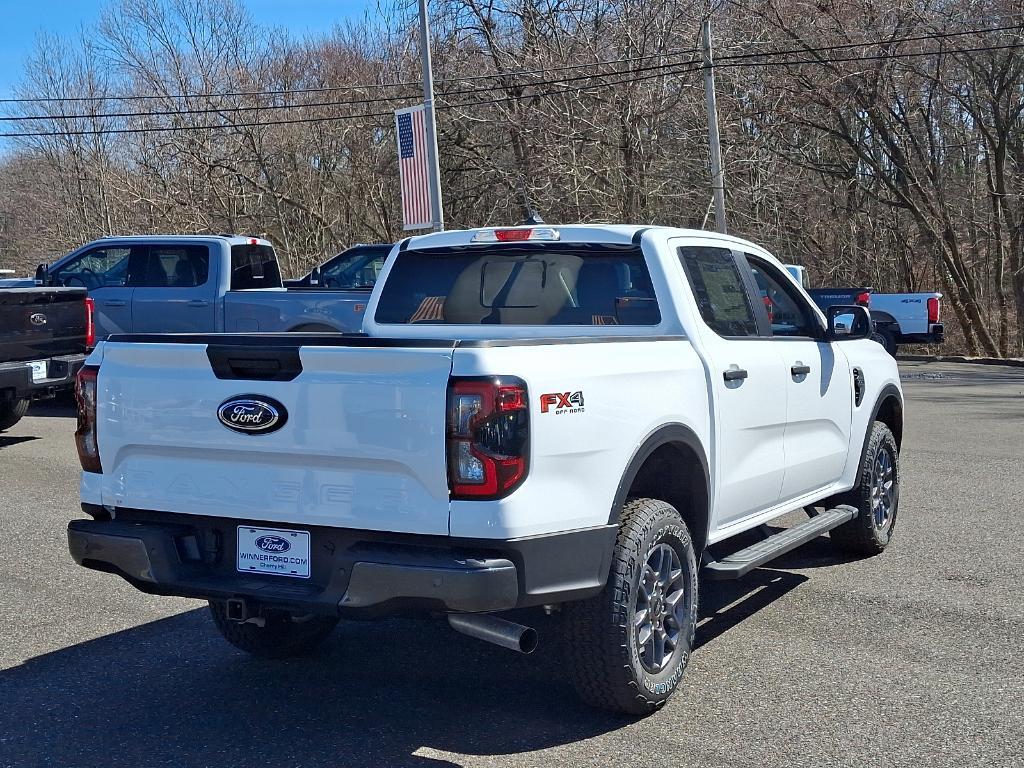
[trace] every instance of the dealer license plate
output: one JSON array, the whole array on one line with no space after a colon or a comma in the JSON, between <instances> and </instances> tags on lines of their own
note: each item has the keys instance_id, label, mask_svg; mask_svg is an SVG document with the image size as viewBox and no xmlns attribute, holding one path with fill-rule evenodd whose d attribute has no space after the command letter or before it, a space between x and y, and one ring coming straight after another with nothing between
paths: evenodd
<instances>
[{"instance_id":1,"label":"dealer license plate","mask_svg":"<svg viewBox=\"0 0 1024 768\"><path fill-rule=\"evenodd\" d=\"M42 360L40 361L33 361L28 363L32 370L32 382L38 382L47 379L47 360Z\"/></svg>"},{"instance_id":2,"label":"dealer license plate","mask_svg":"<svg viewBox=\"0 0 1024 768\"><path fill-rule=\"evenodd\" d=\"M310 578L310 533L305 531L237 526L237 556L236 569L241 572L270 574L301 578Z\"/></svg>"}]
</instances>

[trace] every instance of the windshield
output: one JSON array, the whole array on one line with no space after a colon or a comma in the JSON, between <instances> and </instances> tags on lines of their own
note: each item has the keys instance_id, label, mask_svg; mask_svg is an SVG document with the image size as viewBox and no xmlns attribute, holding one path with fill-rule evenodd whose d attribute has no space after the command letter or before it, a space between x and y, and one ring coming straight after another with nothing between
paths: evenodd
<instances>
[{"instance_id":1,"label":"windshield","mask_svg":"<svg viewBox=\"0 0 1024 768\"><path fill-rule=\"evenodd\" d=\"M398 254L382 290L375 317L376 323L387 324L620 325L657 325L661 318L647 266L638 245L535 243L503 244L403 251Z\"/></svg>"},{"instance_id":2,"label":"windshield","mask_svg":"<svg viewBox=\"0 0 1024 768\"><path fill-rule=\"evenodd\" d=\"M330 288L360 290L371 290L374 286L378 276L391 250L390 244L379 247L369 248L360 247L344 252L330 261L321 268L320 285Z\"/></svg>"}]
</instances>

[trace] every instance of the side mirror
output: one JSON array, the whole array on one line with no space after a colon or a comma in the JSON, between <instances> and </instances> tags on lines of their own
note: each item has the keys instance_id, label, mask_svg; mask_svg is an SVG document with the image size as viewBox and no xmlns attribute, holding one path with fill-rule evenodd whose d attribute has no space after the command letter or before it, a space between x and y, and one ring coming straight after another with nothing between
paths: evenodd
<instances>
[{"instance_id":1,"label":"side mirror","mask_svg":"<svg viewBox=\"0 0 1024 768\"><path fill-rule=\"evenodd\" d=\"M42 286L47 285L48 269L47 264L39 264L36 269L35 274L35 281L37 285Z\"/></svg>"},{"instance_id":2,"label":"side mirror","mask_svg":"<svg viewBox=\"0 0 1024 768\"><path fill-rule=\"evenodd\" d=\"M841 341L870 338L873 333L873 323L869 312L866 307L855 305L834 305L827 309L827 318L828 322L827 341Z\"/></svg>"},{"instance_id":3,"label":"side mirror","mask_svg":"<svg viewBox=\"0 0 1024 768\"><path fill-rule=\"evenodd\" d=\"M310 277L310 285L320 285L321 279L321 266L316 266L311 270Z\"/></svg>"}]
</instances>

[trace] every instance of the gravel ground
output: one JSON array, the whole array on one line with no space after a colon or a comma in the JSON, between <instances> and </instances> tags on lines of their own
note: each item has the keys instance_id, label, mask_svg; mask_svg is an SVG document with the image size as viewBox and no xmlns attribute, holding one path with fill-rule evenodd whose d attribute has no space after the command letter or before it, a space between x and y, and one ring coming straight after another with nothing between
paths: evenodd
<instances>
[{"instance_id":1,"label":"gravel ground","mask_svg":"<svg viewBox=\"0 0 1024 768\"><path fill-rule=\"evenodd\" d=\"M65 522L77 515L77 461L71 438L75 414L68 404L41 405L0 440L0 766L446 766L858 766L1019 766L1024 764L1024 674L1020 660L1024 633L1024 556L1018 539L1024 495L1024 369L933 363L904 363L907 415L899 528L892 546L881 557L842 563L823 537L739 582L705 583L697 647L680 690L665 709L641 721L595 713L578 703L561 673L555 619L537 618L542 647L526 658L453 633L439 622L344 623L316 659L266 663L234 651L217 636L202 605L194 601L143 596L115 577L75 567L66 551Z\"/></svg>"}]
</instances>

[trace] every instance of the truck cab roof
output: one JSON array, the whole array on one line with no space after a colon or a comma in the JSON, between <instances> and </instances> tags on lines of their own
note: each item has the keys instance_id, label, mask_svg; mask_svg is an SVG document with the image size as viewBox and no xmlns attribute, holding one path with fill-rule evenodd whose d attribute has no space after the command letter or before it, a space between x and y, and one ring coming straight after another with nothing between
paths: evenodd
<instances>
[{"instance_id":1,"label":"truck cab roof","mask_svg":"<svg viewBox=\"0 0 1024 768\"><path fill-rule=\"evenodd\" d=\"M232 245L272 245L269 241L263 238L246 235L230 234L192 235L157 234L155 235L129 235L107 236L96 239L86 245L94 245L101 243L108 242L159 243L190 243L216 241L222 241Z\"/></svg>"}]
</instances>

